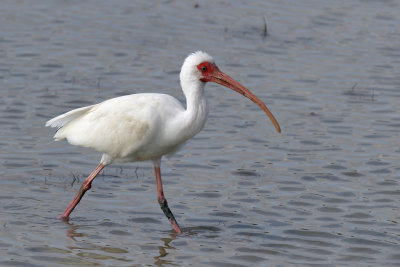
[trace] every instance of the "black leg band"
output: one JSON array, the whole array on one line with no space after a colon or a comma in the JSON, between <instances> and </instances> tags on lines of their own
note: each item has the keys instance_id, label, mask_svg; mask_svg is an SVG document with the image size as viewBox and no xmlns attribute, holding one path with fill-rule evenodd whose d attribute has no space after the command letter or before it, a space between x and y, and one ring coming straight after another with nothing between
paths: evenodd
<instances>
[{"instance_id":1,"label":"black leg band","mask_svg":"<svg viewBox=\"0 0 400 267\"><path fill-rule=\"evenodd\" d=\"M173 214L170 209L169 210L168 204L166 199L158 199L159 204L166 217L171 221L172 220L176 222L176 221Z\"/></svg>"}]
</instances>

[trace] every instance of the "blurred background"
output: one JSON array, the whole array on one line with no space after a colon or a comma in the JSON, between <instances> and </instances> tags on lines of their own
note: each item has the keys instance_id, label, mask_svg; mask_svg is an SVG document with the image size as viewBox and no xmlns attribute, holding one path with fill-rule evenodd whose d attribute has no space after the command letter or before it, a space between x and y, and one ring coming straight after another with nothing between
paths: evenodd
<instances>
[{"instance_id":1,"label":"blurred background","mask_svg":"<svg viewBox=\"0 0 400 267\"><path fill-rule=\"evenodd\" d=\"M0 7L0 265L5 266L142 266L146 265L169 266L359 266L398 266L400 260L399 191L400 67L400 2L359 0L341 1L286 0L282 1L144 1L4 0ZM211 114L204 129L173 157L162 161L164 190L170 206L184 231L183 235L175 235L157 203L152 165L147 162L108 166L96 180L66 224L55 219L72 199L82 182L98 163L101 153L53 141L54 129L43 127L47 120L72 109L97 103L116 96L142 92L158 92L170 94L184 101L179 82L180 67L185 57L196 50L203 50L212 55L221 69L247 87L266 103L282 126L282 134L277 134L269 120L256 105L232 91L215 84L208 84L206 88Z\"/></svg>"}]
</instances>

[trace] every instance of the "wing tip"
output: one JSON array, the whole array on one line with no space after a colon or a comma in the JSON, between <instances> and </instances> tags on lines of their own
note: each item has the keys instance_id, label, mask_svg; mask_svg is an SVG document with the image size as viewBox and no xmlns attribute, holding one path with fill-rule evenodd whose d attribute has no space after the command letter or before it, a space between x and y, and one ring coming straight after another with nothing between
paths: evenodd
<instances>
[{"instance_id":1,"label":"wing tip","mask_svg":"<svg viewBox=\"0 0 400 267\"><path fill-rule=\"evenodd\" d=\"M58 118L54 118L50 120L45 123L45 127L59 128L62 127L62 123L59 123L56 119Z\"/></svg>"}]
</instances>

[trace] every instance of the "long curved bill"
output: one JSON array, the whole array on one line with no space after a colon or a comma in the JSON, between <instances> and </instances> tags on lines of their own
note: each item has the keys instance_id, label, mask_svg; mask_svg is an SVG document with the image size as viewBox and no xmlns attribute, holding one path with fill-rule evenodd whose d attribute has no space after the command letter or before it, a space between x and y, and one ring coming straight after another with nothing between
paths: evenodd
<instances>
[{"instance_id":1,"label":"long curved bill","mask_svg":"<svg viewBox=\"0 0 400 267\"><path fill-rule=\"evenodd\" d=\"M280 133L281 129L278 122L277 121L274 116L263 102L256 96L250 91L238 82L226 74L222 72L215 66L216 69L215 69L213 73L209 79L212 81L227 87L231 89L248 98L260 107L267 115L268 116L275 127L278 133Z\"/></svg>"}]
</instances>

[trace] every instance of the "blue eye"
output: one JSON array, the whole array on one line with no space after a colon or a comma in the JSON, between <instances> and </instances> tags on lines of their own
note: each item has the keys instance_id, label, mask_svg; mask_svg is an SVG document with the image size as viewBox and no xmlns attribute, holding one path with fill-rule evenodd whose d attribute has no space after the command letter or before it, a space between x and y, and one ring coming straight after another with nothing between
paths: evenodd
<instances>
[{"instance_id":1,"label":"blue eye","mask_svg":"<svg viewBox=\"0 0 400 267\"><path fill-rule=\"evenodd\" d=\"M203 66L202 69L203 72L207 70L207 67L205 66Z\"/></svg>"}]
</instances>

